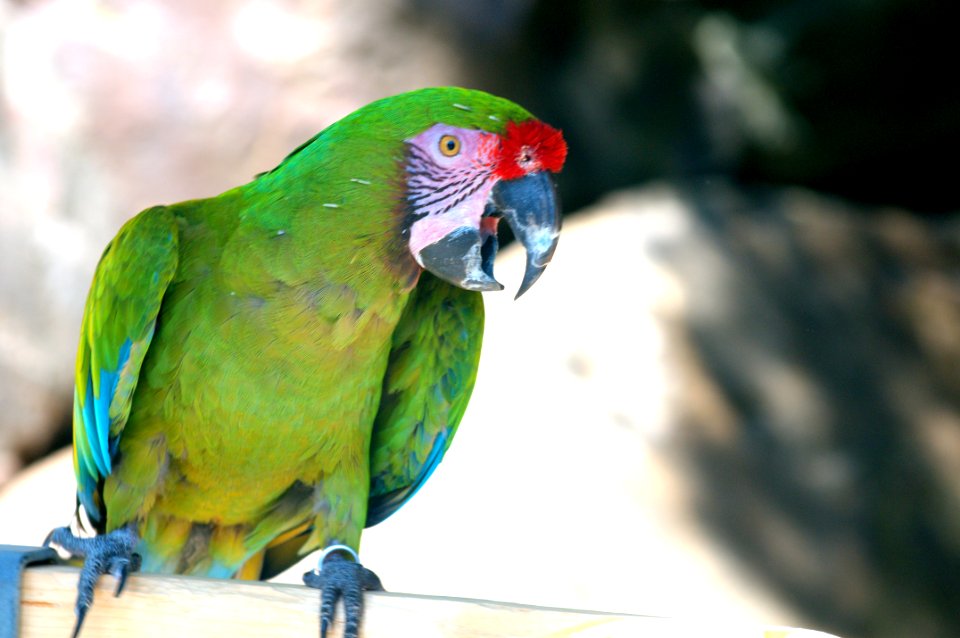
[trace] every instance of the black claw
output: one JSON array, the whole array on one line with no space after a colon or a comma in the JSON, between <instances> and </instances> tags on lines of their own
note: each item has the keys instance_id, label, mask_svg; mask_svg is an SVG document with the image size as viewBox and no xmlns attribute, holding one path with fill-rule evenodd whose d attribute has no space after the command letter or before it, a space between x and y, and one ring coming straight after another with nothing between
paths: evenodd
<instances>
[{"instance_id":1,"label":"black claw","mask_svg":"<svg viewBox=\"0 0 960 638\"><path fill-rule=\"evenodd\" d=\"M115 597L119 596L124 588L130 573L139 570L141 558L138 554L133 553L128 556L121 556L113 557L108 571L118 580Z\"/></svg>"},{"instance_id":2,"label":"black claw","mask_svg":"<svg viewBox=\"0 0 960 638\"><path fill-rule=\"evenodd\" d=\"M84 563L80 574L75 612L77 620L72 634L73 638L78 637L86 615L93 601L94 590L98 579L102 574L111 573L117 578L118 583L115 595L119 596L125 586L129 573L138 569L140 565L140 557L132 552L139 541L136 531L131 527L120 528L105 535L88 538L75 537L66 527L53 530L45 541L45 545L56 544L74 556L84 557Z\"/></svg>"},{"instance_id":3,"label":"black claw","mask_svg":"<svg viewBox=\"0 0 960 638\"><path fill-rule=\"evenodd\" d=\"M43 542L43 547L49 547L55 532L62 529L67 529L65 528L55 528L48 533Z\"/></svg>"},{"instance_id":4,"label":"black claw","mask_svg":"<svg viewBox=\"0 0 960 638\"><path fill-rule=\"evenodd\" d=\"M119 597L125 586L130 570L129 562L127 562L120 566L115 570L110 570L115 576L118 582L114 595L115 597Z\"/></svg>"},{"instance_id":5,"label":"black claw","mask_svg":"<svg viewBox=\"0 0 960 638\"><path fill-rule=\"evenodd\" d=\"M333 621L337 600L342 599L344 603L345 618L344 627L344 638L358 638L359 628L363 613L363 600L362 591L367 590L383 590L382 584L375 573L358 563L349 562L337 554L331 554L326 558L320 572L312 571L304 574L303 581L307 586L322 589L320 611L320 638L326 638L327 631Z\"/></svg>"},{"instance_id":6,"label":"black claw","mask_svg":"<svg viewBox=\"0 0 960 638\"><path fill-rule=\"evenodd\" d=\"M78 606L76 612L77 619L72 633L71 638L78 638L79 633L81 628L87 611L87 607L81 608Z\"/></svg>"},{"instance_id":7,"label":"black claw","mask_svg":"<svg viewBox=\"0 0 960 638\"><path fill-rule=\"evenodd\" d=\"M43 543L44 547L49 547L51 544L60 546L73 555L76 553L73 548L77 545L74 541L79 541L83 540L74 536L68 527L60 527L54 529L48 534Z\"/></svg>"},{"instance_id":8,"label":"black claw","mask_svg":"<svg viewBox=\"0 0 960 638\"><path fill-rule=\"evenodd\" d=\"M363 590L368 591L384 591L384 588L378 576L369 569L363 568L362 571L362 577L363 579L361 585Z\"/></svg>"}]
</instances>

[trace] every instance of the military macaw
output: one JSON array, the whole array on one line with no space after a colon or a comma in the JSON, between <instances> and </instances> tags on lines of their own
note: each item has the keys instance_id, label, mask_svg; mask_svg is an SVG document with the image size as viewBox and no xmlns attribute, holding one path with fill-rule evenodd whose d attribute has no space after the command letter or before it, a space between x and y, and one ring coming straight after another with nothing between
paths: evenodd
<instances>
[{"instance_id":1,"label":"military macaw","mask_svg":"<svg viewBox=\"0 0 960 638\"><path fill-rule=\"evenodd\" d=\"M83 560L74 634L79 631L100 574L114 573L119 593L130 570L244 578L270 578L309 552L327 548L318 571L305 574L306 583L322 588L321 631L325 634L338 598L345 600L347 637L357 637L363 589L379 588L379 580L355 558L362 530L389 517L423 485L449 448L475 383L484 319L481 292L503 289L493 276L498 221L504 217L528 253L520 295L538 279L557 246L560 218L553 174L561 170L567 151L562 134L511 102L476 90L433 87L378 100L339 120L293 151L276 168L216 197L147 208L124 225L102 254L86 302L76 363L73 436L78 505L98 535L83 539L64 527L53 531L47 541Z\"/></svg>"}]
</instances>

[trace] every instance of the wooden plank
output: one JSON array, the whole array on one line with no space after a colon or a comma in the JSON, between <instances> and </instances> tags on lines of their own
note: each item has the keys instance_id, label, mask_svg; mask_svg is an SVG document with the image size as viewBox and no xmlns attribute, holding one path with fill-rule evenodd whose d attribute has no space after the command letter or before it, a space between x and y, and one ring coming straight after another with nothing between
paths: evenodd
<instances>
[{"instance_id":1,"label":"wooden plank","mask_svg":"<svg viewBox=\"0 0 960 638\"><path fill-rule=\"evenodd\" d=\"M96 601L87 618L82 635L88 638L167 637L183 638L216 636L247 637L312 637L318 635L319 591L295 585L224 580L152 574L133 574L120 598L113 597L114 578L102 577L96 593ZM822 638L828 635L804 630L754 627L728 627L709 621L682 621L662 618L535 607L497 602L384 593L368 594L362 633L366 638L408 636L423 638L523 638L544 636L578 638L692 638L701 636L759 638ZM72 627L78 569L64 566L47 566L28 569L23 576L21 635L25 638L67 638ZM336 622L332 634L339 637L343 627Z\"/></svg>"}]
</instances>

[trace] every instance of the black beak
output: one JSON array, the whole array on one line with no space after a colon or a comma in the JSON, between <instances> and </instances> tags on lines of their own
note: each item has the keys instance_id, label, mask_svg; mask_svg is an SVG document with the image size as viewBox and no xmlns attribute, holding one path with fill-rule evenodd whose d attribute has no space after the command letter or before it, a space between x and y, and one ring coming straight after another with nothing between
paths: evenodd
<instances>
[{"instance_id":1,"label":"black beak","mask_svg":"<svg viewBox=\"0 0 960 638\"><path fill-rule=\"evenodd\" d=\"M525 274L516 298L525 293L538 279L551 259L557 246L561 225L559 201L552 173L536 172L517 179L497 182L492 192L491 204L506 220L517 238L525 248L527 256Z\"/></svg>"},{"instance_id":2,"label":"black beak","mask_svg":"<svg viewBox=\"0 0 960 638\"><path fill-rule=\"evenodd\" d=\"M465 226L457 229L436 242L425 247L420 254L424 267L439 277L462 288L475 291L503 290L503 286L492 277L492 257L485 247L490 245L490 237L482 237L480 230ZM492 240L495 252L496 238L494 234Z\"/></svg>"},{"instance_id":3,"label":"black beak","mask_svg":"<svg viewBox=\"0 0 960 638\"><path fill-rule=\"evenodd\" d=\"M493 188L482 217L504 217L526 251L527 259L524 277L516 297L527 291L537 280L552 257L558 242L560 227L559 204L553 177L548 172L536 172L517 179L499 181ZM422 249L420 255L424 267L442 279L468 290L481 291L503 290L503 286L493 277L493 265L498 247L495 223L491 224L481 221L479 228L463 226Z\"/></svg>"}]
</instances>

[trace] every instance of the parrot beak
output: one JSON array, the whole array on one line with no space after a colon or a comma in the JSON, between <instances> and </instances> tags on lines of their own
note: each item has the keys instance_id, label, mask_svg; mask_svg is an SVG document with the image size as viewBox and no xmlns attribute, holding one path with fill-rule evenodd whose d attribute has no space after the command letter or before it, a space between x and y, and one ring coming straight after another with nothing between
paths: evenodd
<instances>
[{"instance_id":1,"label":"parrot beak","mask_svg":"<svg viewBox=\"0 0 960 638\"><path fill-rule=\"evenodd\" d=\"M492 276L492 261L490 237L483 236L480 229L462 226L435 242L423 248L419 255L424 268L441 278L464 289L475 291L486 291L501 290L505 288ZM492 240L492 252L496 253L496 237L495 231Z\"/></svg>"},{"instance_id":2,"label":"parrot beak","mask_svg":"<svg viewBox=\"0 0 960 638\"><path fill-rule=\"evenodd\" d=\"M547 172L535 172L514 180L502 180L494 186L491 197L491 207L505 218L514 234L526 250L526 266L523 280L515 298L519 298L537 281L551 259L557 246L561 225L559 201L553 176ZM497 251L495 233L493 239L493 252Z\"/></svg>"},{"instance_id":3,"label":"parrot beak","mask_svg":"<svg viewBox=\"0 0 960 638\"><path fill-rule=\"evenodd\" d=\"M558 198L552 174L545 172L535 172L516 179L498 181L493 188L478 227L461 226L421 250L419 254L422 265L429 271L443 279L467 290L480 291L502 290L503 286L493 276L494 260L498 249L497 226L500 218L504 218L526 250L527 257L524 277L516 297L527 291L539 277L552 257L558 241L560 226Z\"/></svg>"}]
</instances>

